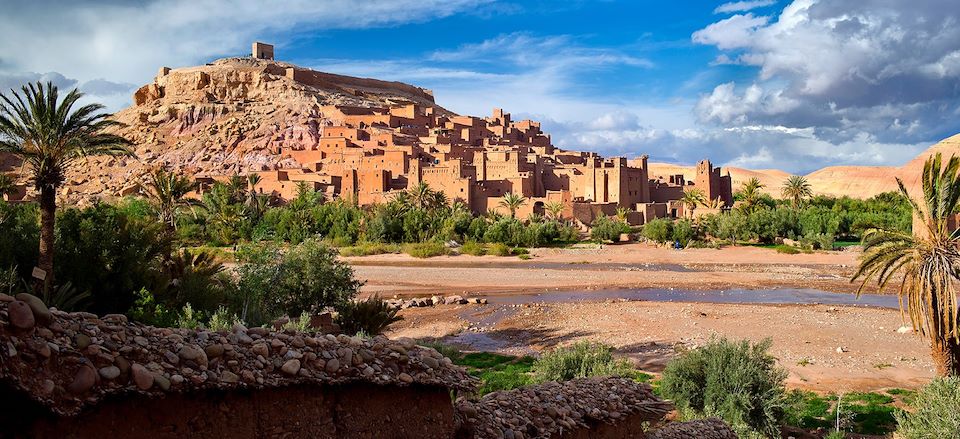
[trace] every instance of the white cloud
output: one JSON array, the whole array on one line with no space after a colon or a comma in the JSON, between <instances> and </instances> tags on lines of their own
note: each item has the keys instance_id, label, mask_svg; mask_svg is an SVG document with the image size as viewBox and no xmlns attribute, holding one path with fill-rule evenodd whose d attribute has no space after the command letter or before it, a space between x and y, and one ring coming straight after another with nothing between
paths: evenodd
<instances>
[{"instance_id":1,"label":"white cloud","mask_svg":"<svg viewBox=\"0 0 960 439\"><path fill-rule=\"evenodd\" d=\"M7 78L15 78L23 72L57 72L82 82L103 78L122 83L142 84L148 81L160 66L174 67L198 64L219 56L246 55L253 40L260 39L276 43L279 57L283 56L284 46L301 33L317 29L365 28L423 21L475 10L488 4L493 0L372 0L361 2L345 0L295 0L276 5L258 0L158 0L92 3L43 0L4 5L4 14L0 15L0 29L4 29L0 44L1 84Z\"/></svg>"},{"instance_id":2,"label":"white cloud","mask_svg":"<svg viewBox=\"0 0 960 439\"><path fill-rule=\"evenodd\" d=\"M755 0L751 1L747 0L748 1L738 1L725 3L717 7L714 11L715 14L738 12L743 12L772 5L776 3L776 0Z\"/></svg>"},{"instance_id":3,"label":"white cloud","mask_svg":"<svg viewBox=\"0 0 960 439\"><path fill-rule=\"evenodd\" d=\"M701 120L726 126L749 125L778 125L797 128L816 127L818 137L836 144L859 141L867 148L881 144L899 145L934 141L960 130L960 123L948 116L960 107L960 26L960 10L953 1L943 0L834 2L811 0L794 0L776 17L737 15L718 21L692 34L692 40L697 43L715 46L721 51L713 65L736 64L758 67L756 76L745 81L721 84L701 98L695 109ZM869 133L877 141L865 142L861 133Z\"/></svg>"}]
</instances>

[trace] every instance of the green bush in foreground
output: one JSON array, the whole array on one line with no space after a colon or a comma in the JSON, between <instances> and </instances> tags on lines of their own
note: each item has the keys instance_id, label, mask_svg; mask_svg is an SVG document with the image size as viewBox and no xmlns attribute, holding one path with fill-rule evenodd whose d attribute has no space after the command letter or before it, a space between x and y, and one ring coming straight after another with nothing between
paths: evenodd
<instances>
[{"instance_id":1,"label":"green bush in foreground","mask_svg":"<svg viewBox=\"0 0 960 439\"><path fill-rule=\"evenodd\" d=\"M475 241L466 241L461 247L460 252L463 254L467 254L475 256L482 256L486 254L486 247L482 244Z\"/></svg>"},{"instance_id":2,"label":"green bush in foreground","mask_svg":"<svg viewBox=\"0 0 960 439\"><path fill-rule=\"evenodd\" d=\"M569 346L546 352L532 364L533 382L566 381L576 378L599 376L619 376L634 377L637 372L628 361L613 357L611 347L597 343L582 341Z\"/></svg>"},{"instance_id":3,"label":"green bush in foreground","mask_svg":"<svg viewBox=\"0 0 960 439\"><path fill-rule=\"evenodd\" d=\"M895 412L895 417L899 425L897 433L905 439L960 438L960 378L956 377L936 379L918 392L913 403L914 412Z\"/></svg>"},{"instance_id":4,"label":"green bush in foreground","mask_svg":"<svg viewBox=\"0 0 960 439\"><path fill-rule=\"evenodd\" d=\"M747 341L734 342L721 338L712 340L702 347L685 353L668 364L662 375L660 388L664 397L673 400L683 415L694 418L716 416L729 423L741 437L759 434L779 438L781 424L785 416L785 395L784 382L787 372L776 366L776 360L767 352L772 342L768 339L752 345Z\"/></svg>"},{"instance_id":5,"label":"green bush in foreground","mask_svg":"<svg viewBox=\"0 0 960 439\"><path fill-rule=\"evenodd\" d=\"M367 335L372 336L380 334L384 331L393 323L402 320L402 316L397 316L398 308L392 307L378 296L374 296L363 301L349 302L339 307L336 322L344 333L354 335L361 332Z\"/></svg>"},{"instance_id":6,"label":"green bush in foreground","mask_svg":"<svg viewBox=\"0 0 960 439\"><path fill-rule=\"evenodd\" d=\"M592 224L590 232L591 239L598 241L609 241L618 242L621 234L630 232L630 228L628 224L615 218L604 217L600 217Z\"/></svg>"}]
</instances>

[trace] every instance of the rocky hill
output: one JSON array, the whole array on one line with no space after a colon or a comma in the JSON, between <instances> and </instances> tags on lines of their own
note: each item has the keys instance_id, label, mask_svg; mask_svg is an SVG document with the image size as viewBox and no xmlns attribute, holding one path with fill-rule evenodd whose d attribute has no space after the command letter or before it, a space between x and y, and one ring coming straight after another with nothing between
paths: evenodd
<instances>
[{"instance_id":1,"label":"rocky hill","mask_svg":"<svg viewBox=\"0 0 960 439\"><path fill-rule=\"evenodd\" d=\"M432 106L438 114L454 114L436 105L431 91L403 83L351 77L307 70L284 62L243 57L221 59L202 66L173 69L161 68L153 82L138 89L133 97L133 105L115 114L115 118L127 126L119 131L135 143L135 157L118 158L100 157L89 158L87 166L76 167L67 175L67 182L59 194L61 201L70 204L83 204L92 200L113 198L136 192L150 170L161 166L195 176L234 174L295 166L296 161L279 151L300 150L316 145L323 127L340 123L332 117L331 106L380 107L409 102ZM806 175L815 193L839 196L865 197L896 189L894 176L901 176L908 185L916 184L925 158L932 152L960 153L960 134L934 145L904 167L841 166L824 168ZM735 189L751 178L758 177L770 194L779 196L780 187L790 174L779 170L753 170L731 167L723 169L730 172ZM683 173L688 180L694 179L695 167L661 163L650 163L651 178ZM0 154L0 172L17 173L20 168L17 159ZM25 196L33 197L32 189L27 185Z\"/></svg>"},{"instance_id":2,"label":"rocky hill","mask_svg":"<svg viewBox=\"0 0 960 439\"><path fill-rule=\"evenodd\" d=\"M81 204L92 199L116 197L134 192L145 175L154 167L161 166L194 175L239 173L264 170L284 165L290 158L276 154L283 147L298 149L317 143L322 126L335 124L323 111L326 106L339 105L363 107L382 107L393 103L412 102L434 106L439 113L450 113L435 104L430 91L402 83L344 76L306 70L284 62L247 58L225 58L201 66L173 69L161 68L154 81L135 91L133 105L115 114L115 119L128 125L119 132L135 143L135 158L91 158L87 166L78 167L68 175L67 183L59 195L63 202ZM9 157L0 157L0 171L17 171L18 163Z\"/></svg>"}]
</instances>

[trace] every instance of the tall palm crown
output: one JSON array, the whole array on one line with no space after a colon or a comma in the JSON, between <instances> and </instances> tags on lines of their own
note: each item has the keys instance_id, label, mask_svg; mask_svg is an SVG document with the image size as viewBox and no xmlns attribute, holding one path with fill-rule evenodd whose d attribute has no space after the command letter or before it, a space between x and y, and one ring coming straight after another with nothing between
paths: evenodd
<instances>
[{"instance_id":1,"label":"tall palm crown","mask_svg":"<svg viewBox=\"0 0 960 439\"><path fill-rule=\"evenodd\" d=\"M564 207L563 203L558 201L554 201L546 204L545 209L551 219L558 221L562 219Z\"/></svg>"},{"instance_id":2,"label":"tall palm crown","mask_svg":"<svg viewBox=\"0 0 960 439\"><path fill-rule=\"evenodd\" d=\"M129 155L131 142L121 136L106 131L122 125L107 118L108 114L102 112L104 106L94 103L75 107L84 94L75 89L60 100L58 88L48 81L45 85L38 82L21 88L20 93L12 89L10 95L0 95L0 152L12 153L20 158L29 171L36 189L40 191L41 229L39 265L46 272L45 287L53 284L53 252L56 203L56 191L63 183L67 172L80 158L96 155Z\"/></svg>"},{"instance_id":3,"label":"tall palm crown","mask_svg":"<svg viewBox=\"0 0 960 439\"><path fill-rule=\"evenodd\" d=\"M930 339L933 358L940 375L960 375L960 334L958 330L958 310L957 289L960 272L960 231L951 229L951 221L956 218L960 196L960 157L951 157L944 166L941 155L937 153L925 162L922 175L922 199L911 199L901 179L897 179L900 193L909 200L914 216L914 234L874 228L866 232L863 238L864 249L858 268L851 281L862 278L860 290L874 277L881 289L902 275L899 287L901 309L910 317L914 329Z\"/></svg>"},{"instance_id":4,"label":"tall palm crown","mask_svg":"<svg viewBox=\"0 0 960 439\"><path fill-rule=\"evenodd\" d=\"M410 197L410 201L417 207L423 209L429 206L434 196L434 191L430 188L428 184L424 182L420 182L413 188L409 189Z\"/></svg>"},{"instance_id":5,"label":"tall palm crown","mask_svg":"<svg viewBox=\"0 0 960 439\"><path fill-rule=\"evenodd\" d=\"M781 193L784 198L790 199L794 207L798 208L804 199L811 197L813 194L812 187L805 177L797 175L792 175L784 183L781 189Z\"/></svg>"},{"instance_id":6,"label":"tall palm crown","mask_svg":"<svg viewBox=\"0 0 960 439\"><path fill-rule=\"evenodd\" d=\"M703 190L699 189L691 189L693 190L685 191L680 200L683 205L690 211L691 218L694 210L699 206L704 206L707 204L707 200Z\"/></svg>"},{"instance_id":7,"label":"tall palm crown","mask_svg":"<svg viewBox=\"0 0 960 439\"><path fill-rule=\"evenodd\" d=\"M516 211L522 206L526 203L526 198L520 195L512 193L507 193L500 202L499 205L509 210L512 218L515 218Z\"/></svg>"},{"instance_id":8,"label":"tall palm crown","mask_svg":"<svg viewBox=\"0 0 960 439\"><path fill-rule=\"evenodd\" d=\"M195 189L196 184L186 177L178 175L163 169L157 169L151 175L147 190L149 195L153 202L158 218L172 229L176 229L176 213L179 208L193 203L184 198L186 194Z\"/></svg>"},{"instance_id":9,"label":"tall palm crown","mask_svg":"<svg viewBox=\"0 0 960 439\"><path fill-rule=\"evenodd\" d=\"M744 209L747 211L751 211L760 203L761 189L765 187L755 176L742 185L740 192L741 201Z\"/></svg>"}]
</instances>

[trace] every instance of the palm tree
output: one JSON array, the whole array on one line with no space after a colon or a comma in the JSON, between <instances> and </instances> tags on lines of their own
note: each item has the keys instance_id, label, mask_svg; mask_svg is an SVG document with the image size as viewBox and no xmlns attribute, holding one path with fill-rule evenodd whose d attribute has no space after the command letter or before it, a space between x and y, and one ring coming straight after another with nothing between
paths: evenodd
<instances>
[{"instance_id":1,"label":"palm tree","mask_svg":"<svg viewBox=\"0 0 960 439\"><path fill-rule=\"evenodd\" d=\"M794 208L799 208L803 200L812 196L812 187L805 177L797 175L792 175L784 183L781 190L781 193L783 197L791 200Z\"/></svg>"},{"instance_id":2,"label":"palm tree","mask_svg":"<svg viewBox=\"0 0 960 439\"><path fill-rule=\"evenodd\" d=\"M960 272L960 230L949 230L948 221L957 214L960 197L960 158L952 156L943 167L941 154L937 153L925 162L922 175L922 198L911 199L902 181L897 178L900 193L909 200L913 212L915 229L912 234L882 229L870 229L863 236L864 249L858 268L851 281L863 278L858 295L870 279L876 278L880 290L902 273L899 289L901 309L908 314L915 330L930 339L932 354L938 373L943 376L960 374L960 334L958 330L958 308L957 289Z\"/></svg>"},{"instance_id":3,"label":"palm tree","mask_svg":"<svg viewBox=\"0 0 960 439\"><path fill-rule=\"evenodd\" d=\"M627 217L630 211L629 209L622 207L618 207L616 211L616 217L618 221L626 223L625 222L627 221Z\"/></svg>"},{"instance_id":4,"label":"palm tree","mask_svg":"<svg viewBox=\"0 0 960 439\"><path fill-rule=\"evenodd\" d=\"M527 199L520 195L512 193L506 193L498 205L505 208L509 210L511 218L515 218L516 211L522 206L526 203Z\"/></svg>"},{"instance_id":5,"label":"palm tree","mask_svg":"<svg viewBox=\"0 0 960 439\"><path fill-rule=\"evenodd\" d=\"M0 173L0 200L5 195L14 193L15 187L15 180L8 174L4 173Z\"/></svg>"},{"instance_id":6,"label":"palm tree","mask_svg":"<svg viewBox=\"0 0 960 439\"><path fill-rule=\"evenodd\" d=\"M690 217L693 218L693 211L699 206L707 206L707 201L704 192L700 189L692 189L685 192L679 201L685 206L687 211L689 211Z\"/></svg>"},{"instance_id":7,"label":"palm tree","mask_svg":"<svg viewBox=\"0 0 960 439\"><path fill-rule=\"evenodd\" d=\"M39 83L21 87L21 94L11 89L11 96L0 94L0 152L12 153L20 158L29 170L36 189L40 191L41 231L38 262L39 268L46 272L43 288L49 288L53 283L56 200L57 189L63 184L67 172L81 158L97 155L131 155L131 142L123 137L105 131L123 125L108 118L108 114L102 112L104 105L94 103L73 108L84 95L76 89L72 90L61 101L57 87L50 82L45 85Z\"/></svg>"},{"instance_id":8,"label":"palm tree","mask_svg":"<svg viewBox=\"0 0 960 439\"><path fill-rule=\"evenodd\" d=\"M157 169L151 175L147 190L149 196L152 200L159 220L168 226L170 230L176 230L176 212L181 207L195 204L197 202L185 199L185 195L196 188L196 184L187 177L175 174L163 169Z\"/></svg>"},{"instance_id":9,"label":"palm tree","mask_svg":"<svg viewBox=\"0 0 960 439\"><path fill-rule=\"evenodd\" d=\"M758 178L754 177L741 185L740 196L743 208L744 211L749 213L755 209L760 204L761 190L765 185L761 184Z\"/></svg>"},{"instance_id":10,"label":"palm tree","mask_svg":"<svg viewBox=\"0 0 960 439\"><path fill-rule=\"evenodd\" d=\"M421 182L409 190L411 203L418 208L423 209L427 208L433 196L434 191L430 189L429 185L425 182Z\"/></svg>"},{"instance_id":11,"label":"palm tree","mask_svg":"<svg viewBox=\"0 0 960 439\"><path fill-rule=\"evenodd\" d=\"M549 202L545 205L545 209L549 216L552 220L559 221L563 219L564 203L557 201L552 201L554 202Z\"/></svg>"}]
</instances>

